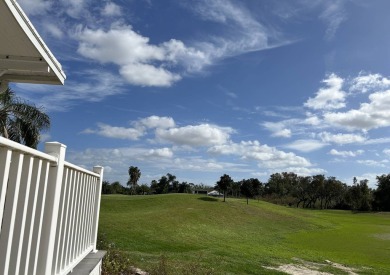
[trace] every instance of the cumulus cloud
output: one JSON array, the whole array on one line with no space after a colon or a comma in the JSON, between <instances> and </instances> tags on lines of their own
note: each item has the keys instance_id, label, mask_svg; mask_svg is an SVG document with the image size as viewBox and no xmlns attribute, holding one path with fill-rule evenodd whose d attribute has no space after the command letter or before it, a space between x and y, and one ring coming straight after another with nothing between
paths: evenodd
<instances>
[{"instance_id":1,"label":"cumulus cloud","mask_svg":"<svg viewBox=\"0 0 390 275\"><path fill-rule=\"evenodd\" d=\"M366 139L364 136L357 134L346 134L340 133L336 134L332 134L328 132L322 132L317 135L320 137L323 142L330 143L334 143L342 145L343 144L359 143L363 143Z\"/></svg>"},{"instance_id":2,"label":"cumulus cloud","mask_svg":"<svg viewBox=\"0 0 390 275\"><path fill-rule=\"evenodd\" d=\"M291 149L297 150L303 152L310 152L321 149L322 148L325 146L329 145L328 144L317 140L311 139L300 139L302 140L297 140L291 143L284 146L285 147Z\"/></svg>"},{"instance_id":3,"label":"cumulus cloud","mask_svg":"<svg viewBox=\"0 0 390 275\"><path fill-rule=\"evenodd\" d=\"M162 141L167 141L178 145L201 146L210 146L218 144L223 144L227 142L230 138L230 134L234 132L232 128L226 127L221 127L213 125L207 124L202 124L198 125L190 125L182 127L166 129L156 129L156 138Z\"/></svg>"},{"instance_id":4,"label":"cumulus cloud","mask_svg":"<svg viewBox=\"0 0 390 275\"><path fill-rule=\"evenodd\" d=\"M52 2L49 0L37 0L33 1L29 0L19 0L18 2L26 13L30 15L46 14L50 9L52 5Z\"/></svg>"},{"instance_id":5,"label":"cumulus cloud","mask_svg":"<svg viewBox=\"0 0 390 275\"><path fill-rule=\"evenodd\" d=\"M108 2L104 7L101 12L103 16L110 16L108 17L114 16L118 16L122 15L121 7L112 2Z\"/></svg>"},{"instance_id":6,"label":"cumulus cloud","mask_svg":"<svg viewBox=\"0 0 390 275\"><path fill-rule=\"evenodd\" d=\"M153 116L148 117L146 118L140 119L139 123L147 127L148 128L160 128L162 129L171 128L175 126L175 122L173 118L171 117L161 117L153 115Z\"/></svg>"},{"instance_id":7,"label":"cumulus cloud","mask_svg":"<svg viewBox=\"0 0 390 275\"><path fill-rule=\"evenodd\" d=\"M263 123L263 126L268 130L272 132L272 136L277 137L284 137L288 138L291 137L291 130L286 127L286 124L288 124L288 119L287 121L275 122L267 122Z\"/></svg>"},{"instance_id":8,"label":"cumulus cloud","mask_svg":"<svg viewBox=\"0 0 390 275\"><path fill-rule=\"evenodd\" d=\"M334 126L346 127L349 129L368 130L377 128L390 126L390 90L380 92L376 92L369 95L370 102L361 104L359 109L353 109L346 112L326 113L325 112L324 117L325 121Z\"/></svg>"},{"instance_id":9,"label":"cumulus cloud","mask_svg":"<svg viewBox=\"0 0 390 275\"><path fill-rule=\"evenodd\" d=\"M265 145L261 145L258 141L242 141L239 143L232 143L213 146L207 151L212 154L231 155L239 156L242 159L251 160L255 160L259 162L260 167L270 168L295 167L307 167L312 166L310 162L304 158L296 155L293 153L287 153L276 149L276 148Z\"/></svg>"},{"instance_id":10,"label":"cumulus cloud","mask_svg":"<svg viewBox=\"0 0 390 275\"><path fill-rule=\"evenodd\" d=\"M348 157L355 157L364 153L364 150L350 151L339 151L335 149L333 149L328 153L335 156Z\"/></svg>"},{"instance_id":11,"label":"cumulus cloud","mask_svg":"<svg viewBox=\"0 0 390 275\"><path fill-rule=\"evenodd\" d=\"M159 157L169 158L173 157L173 151L169 148L160 148L158 149L150 149L146 156L155 157Z\"/></svg>"},{"instance_id":12,"label":"cumulus cloud","mask_svg":"<svg viewBox=\"0 0 390 275\"><path fill-rule=\"evenodd\" d=\"M389 161L387 160L379 160L381 161L373 160L358 160L357 163L368 166L381 167L385 168L386 167L388 166Z\"/></svg>"},{"instance_id":13,"label":"cumulus cloud","mask_svg":"<svg viewBox=\"0 0 390 275\"><path fill-rule=\"evenodd\" d=\"M108 125L100 123L98 125L98 129L94 130L95 129L87 129L82 132L82 133L87 134L95 134L106 137L110 138L125 139L133 140L137 140L142 136L145 134L143 130L143 129L132 128L118 127Z\"/></svg>"},{"instance_id":14,"label":"cumulus cloud","mask_svg":"<svg viewBox=\"0 0 390 275\"><path fill-rule=\"evenodd\" d=\"M161 67L157 67L147 64L137 63L135 64L131 64L125 65L120 68L120 73L124 78L126 80L130 83L134 85L145 86L152 86L169 87L175 82L181 79L180 76L165 69Z\"/></svg>"},{"instance_id":15,"label":"cumulus cloud","mask_svg":"<svg viewBox=\"0 0 390 275\"><path fill-rule=\"evenodd\" d=\"M292 172L300 176L309 176L321 174L325 174L327 171L321 168L311 167L286 167L288 168L283 168L283 170L274 170L273 173L282 172Z\"/></svg>"},{"instance_id":16,"label":"cumulus cloud","mask_svg":"<svg viewBox=\"0 0 390 275\"><path fill-rule=\"evenodd\" d=\"M343 84L344 80L335 74L330 74L327 78L323 80L327 87L319 89L315 97L313 98L309 98L305 104L304 102L304 106L315 110L324 110L339 109L345 107L345 101L346 93L342 89Z\"/></svg>"},{"instance_id":17,"label":"cumulus cloud","mask_svg":"<svg viewBox=\"0 0 390 275\"><path fill-rule=\"evenodd\" d=\"M249 11L240 5L227 0L218 0L216 1L202 1L191 3L190 8L203 19L213 21L223 25L223 30L229 30L211 36L203 41L192 41L191 46L187 45L182 41L174 39L157 44L152 44L148 38L133 30L132 26L119 23L112 24L107 30L100 27L94 29L88 28L82 28L76 37L79 42L78 53L85 57L104 63L113 63L119 66L119 71L125 80L134 85L168 87L181 79L185 74L202 71L204 67L214 64L224 58L233 56L252 51L263 50L286 43L276 39L276 32L267 30L262 24L257 21ZM107 16L119 16L121 12L120 7L109 1L102 9L102 15ZM84 1L73 0L69 5L69 10L77 6L84 7ZM269 42L271 37L276 41L273 45Z\"/></svg>"},{"instance_id":18,"label":"cumulus cloud","mask_svg":"<svg viewBox=\"0 0 390 275\"><path fill-rule=\"evenodd\" d=\"M360 73L359 76L352 79L349 91L354 92L366 93L369 92L381 90L379 91L390 89L390 79L384 77L380 74L368 74Z\"/></svg>"},{"instance_id":19,"label":"cumulus cloud","mask_svg":"<svg viewBox=\"0 0 390 275\"><path fill-rule=\"evenodd\" d=\"M177 81L182 78L178 73L168 70L166 65L170 65L184 66L186 71L198 70L210 62L207 56L202 52L193 48L185 46L183 42L173 39L158 45L154 45L149 42L149 38L143 36L137 33L128 25L113 25L110 30L96 29L94 30L85 28L80 31L77 37L80 43L77 51L84 56L98 61L102 63L113 63L119 66L119 72L128 82L134 85L147 86L155 86L168 87Z\"/></svg>"}]
</instances>

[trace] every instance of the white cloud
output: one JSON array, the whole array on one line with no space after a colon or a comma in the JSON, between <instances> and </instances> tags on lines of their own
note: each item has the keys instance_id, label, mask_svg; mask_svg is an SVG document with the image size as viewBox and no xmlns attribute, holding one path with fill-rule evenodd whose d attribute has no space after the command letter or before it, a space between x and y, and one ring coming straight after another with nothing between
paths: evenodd
<instances>
[{"instance_id":1,"label":"white cloud","mask_svg":"<svg viewBox=\"0 0 390 275\"><path fill-rule=\"evenodd\" d=\"M384 127L390 126L390 90L382 92L378 92L370 94L369 97L370 102L361 104L359 109L353 109L346 112L328 113L324 114L324 119L330 124L335 126L346 127L349 129L367 130Z\"/></svg>"},{"instance_id":2,"label":"white cloud","mask_svg":"<svg viewBox=\"0 0 390 275\"><path fill-rule=\"evenodd\" d=\"M364 93L376 91L380 90L381 91L385 90L390 88L390 79L386 78L379 74L368 74L360 73L358 77L353 78L351 81L351 85L349 89L349 91L354 92L359 92Z\"/></svg>"},{"instance_id":3,"label":"white cloud","mask_svg":"<svg viewBox=\"0 0 390 275\"><path fill-rule=\"evenodd\" d=\"M344 5L345 1L343 0L331 0L333 1L325 0L327 1L323 1L325 9L324 10L320 15L320 19L324 21L327 25L326 33L325 34L325 38L328 40L332 39L335 35L340 26L347 18L346 13L344 10Z\"/></svg>"},{"instance_id":4,"label":"white cloud","mask_svg":"<svg viewBox=\"0 0 390 275\"><path fill-rule=\"evenodd\" d=\"M56 25L52 23L46 22L45 23L43 26L46 30L49 33L54 37L60 39L64 37L64 34L62 30Z\"/></svg>"},{"instance_id":5,"label":"white cloud","mask_svg":"<svg viewBox=\"0 0 390 275\"><path fill-rule=\"evenodd\" d=\"M186 126L177 128L165 129L156 129L156 135L157 139L174 143L179 145L200 146L210 146L218 144L223 144L227 142L230 138L230 134L234 132L232 128L226 127L221 127L213 125L207 124L194 125L196 126L190 125Z\"/></svg>"},{"instance_id":6,"label":"white cloud","mask_svg":"<svg viewBox=\"0 0 390 275\"><path fill-rule=\"evenodd\" d=\"M169 148L161 148L157 149L150 149L147 155L147 156L156 157L160 157L169 158L173 157L173 151Z\"/></svg>"},{"instance_id":7,"label":"white cloud","mask_svg":"<svg viewBox=\"0 0 390 275\"><path fill-rule=\"evenodd\" d=\"M239 143L232 143L214 146L209 149L208 152L214 154L231 155L235 155L241 157L242 159L253 160L259 161L259 166L267 168L274 168L291 167L289 166L298 167L307 167L312 166L310 162L304 158L296 155L293 153L287 153L276 149L276 148L265 145L261 145L258 141L243 141Z\"/></svg>"},{"instance_id":8,"label":"white cloud","mask_svg":"<svg viewBox=\"0 0 390 275\"><path fill-rule=\"evenodd\" d=\"M348 157L355 157L359 155L361 155L365 152L363 150L351 151L339 151L335 149L333 149L328 153L335 156Z\"/></svg>"},{"instance_id":9,"label":"white cloud","mask_svg":"<svg viewBox=\"0 0 390 275\"><path fill-rule=\"evenodd\" d=\"M343 84L344 80L335 74L332 74L327 77L329 78L323 80L327 87L325 88L320 88L316 95L316 97L307 99L309 100L303 106L316 110L321 110L326 109L324 110L339 109L345 107L345 101L346 93L342 89Z\"/></svg>"},{"instance_id":10,"label":"white cloud","mask_svg":"<svg viewBox=\"0 0 390 275\"><path fill-rule=\"evenodd\" d=\"M52 85L48 86L48 85L24 84L25 83L15 84L18 88L18 93L23 97L34 102L39 106L43 106L47 111L63 111L67 110L74 105L84 101L89 102L98 102L109 96L120 94L125 92L124 88L123 81L115 75L103 70L86 70L82 71L74 71L73 73L78 75L83 82L78 82L72 79L66 80L66 85L62 86Z\"/></svg>"},{"instance_id":11,"label":"white cloud","mask_svg":"<svg viewBox=\"0 0 390 275\"><path fill-rule=\"evenodd\" d=\"M287 128L286 129L286 124L289 124L289 120L285 120L287 121L275 122L267 122L263 123L263 126L268 130L272 132L272 136L279 137L284 137L288 138L291 137L291 130Z\"/></svg>"},{"instance_id":12,"label":"white cloud","mask_svg":"<svg viewBox=\"0 0 390 275\"><path fill-rule=\"evenodd\" d=\"M152 65L139 63L129 64L125 65L120 68L120 73L124 78L126 80L130 83L134 85L145 86L150 86L169 87L175 82L182 78L178 75L173 73L161 67L156 67Z\"/></svg>"},{"instance_id":13,"label":"white cloud","mask_svg":"<svg viewBox=\"0 0 390 275\"><path fill-rule=\"evenodd\" d=\"M325 174L327 171L323 169L319 168L309 167L286 167L288 168L283 168L283 170L274 170L273 174L274 173L279 172L292 172L300 176L309 176L321 174Z\"/></svg>"},{"instance_id":14,"label":"white cloud","mask_svg":"<svg viewBox=\"0 0 390 275\"><path fill-rule=\"evenodd\" d=\"M308 114L308 116L304 121L304 123L309 125L316 126L320 125L321 121L318 117L318 116L312 114Z\"/></svg>"},{"instance_id":15,"label":"white cloud","mask_svg":"<svg viewBox=\"0 0 390 275\"><path fill-rule=\"evenodd\" d=\"M153 128L160 128L162 129L171 128L175 126L175 122L173 118L171 117L161 117L153 115L154 116L151 116L146 118L140 119L139 123L145 126L150 129Z\"/></svg>"},{"instance_id":16,"label":"white cloud","mask_svg":"<svg viewBox=\"0 0 390 275\"><path fill-rule=\"evenodd\" d=\"M107 16L109 17L114 16L118 16L122 15L121 7L112 2L108 2L104 7L101 12L103 16Z\"/></svg>"},{"instance_id":17,"label":"white cloud","mask_svg":"<svg viewBox=\"0 0 390 275\"><path fill-rule=\"evenodd\" d=\"M378 138L376 139L369 139L364 142L364 144L368 145L373 144L377 144L390 143L390 138Z\"/></svg>"},{"instance_id":18,"label":"white cloud","mask_svg":"<svg viewBox=\"0 0 390 275\"><path fill-rule=\"evenodd\" d=\"M329 145L328 144L317 140L311 139L304 139L300 140L297 140L291 143L284 146L284 147L304 152L310 152L321 149L322 148L325 146Z\"/></svg>"},{"instance_id":19,"label":"white cloud","mask_svg":"<svg viewBox=\"0 0 390 275\"><path fill-rule=\"evenodd\" d=\"M387 160L383 160L379 161L375 160L358 160L357 163L368 166L380 167L384 167L383 168L388 166L389 161Z\"/></svg>"},{"instance_id":20,"label":"white cloud","mask_svg":"<svg viewBox=\"0 0 390 275\"><path fill-rule=\"evenodd\" d=\"M137 140L142 136L145 134L143 130L143 129L132 128L118 127L108 125L101 123L98 124L98 128L97 130L89 129L84 130L82 133L89 134L98 134L98 135L110 138L126 139L133 140Z\"/></svg>"},{"instance_id":21,"label":"white cloud","mask_svg":"<svg viewBox=\"0 0 390 275\"><path fill-rule=\"evenodd\" d=\"M76 18L77 18L84 16L85 18L87 11L87 2L91 1L89 0L60 0L61 3L65 9L67 14L71 17Z\"/></svg>"},{"instance_id":22,"label":"white cloud","mask_svg":"<svg viewBox=\"0 0 390 275\"><path fill-rule=\"evenodd\" d=\"M143 36L133 31L131 26L125 25L114 25L107 31L100 29L93 30L86 28L80 31L78 35L79 45L78 52L84 56L98 61L104 63L113 63L119 66L119 72L128 82L134 85L147 86L155 86L168 87L177 81L181 79L180 75L169 70L166 68L183 67L185 71L196 71L200 70L206 65L211 64L208 55L201 51L190 47L185 46L183 42L173 39L158 45L154 45L149 42L149 38Z\"/></svg>"},{"instance_id":23,"label":"white cloud","mask_svg":"<svg viewBox=\"0 0 390 275\"><path fill-rule=\"evenodd\" d=\"M363 143L366 139L364 136L356 134L346 134L340 133L336 134L332 134L328 132L322 132L317 135L321 138L323 142L329 143L344 144L359 143Z\"/></svg>"},{"instance_id":24,"label":"white cloud","mask_svg":"<svg viewBox=\"0 0 390 275\"><path fill-rule=\"evenodd\" d=\"M18 0L18 2L22 8L24 12L25 12L30 15L46 14L50 9L52 5L52 2L49 0L33 0L35 1L29 0Z\"/></svg>"}]
</instances>

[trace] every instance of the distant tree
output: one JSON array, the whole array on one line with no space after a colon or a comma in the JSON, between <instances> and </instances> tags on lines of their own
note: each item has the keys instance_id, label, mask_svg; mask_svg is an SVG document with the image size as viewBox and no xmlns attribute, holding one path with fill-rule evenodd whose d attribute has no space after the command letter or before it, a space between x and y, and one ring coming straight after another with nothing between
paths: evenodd
<instances>
[{"instance_id":1,"label":"distant tree","mask_svg":"<svg viewBox=\"0 0 390 275\"><path fill-rule=\"evenodd\" d=\"M151 190L149 186L146 184L142 184L138 186L137 189L137 194L144 195L145 195L149 194Z\"/></svg>"},{"instance_id":2,"label":"distant tree","mask_svg":"<svg viewBox=\"0 0 390 275\"><path fill-rule=\"evenodd\" d=\"M291 195L295 186L297 185L298 181L298 176L294 173L283 172L281 173L275 173L271 175L266 186L266 193L270 195L273 194L277 195L280 198L285 197L283 196Z\"/></svg>"},{"instance_id":3,"label":"distant tree","mask_svg":"<svg viewBox=\"0 0 390 275\"><path fill-rule=\"evenodd\" d=\"M377 176L377 188L375 192L374 193L374 201L376 209L382 211L390 211L390 174L385 175L384 173L383 175L379 176Z\"/></svg>"},{"instance_id":4,"label":"distant tree","mask_svg":"<svg viewBox=\"0 0 390 275\"><path fill-rule=\"evenodd\" d=\"M325 209L327 209L336 205L341 201L344 196L344 187L343 183L338 180L334 177L328 177L325 181L324 197L325 201L325 206L324 204Z\"/></svg>"},{"instance_id":5,"label":"distant tree","mask_svg":"<svg viewBox=\"0 0 390 275\"><path fill-rule=\"evenodd\" d=\"M232 185L230 187L231 195L234 197L238 198L240 195L240 191L241 181L237 181L239 182L232 182Z\"/></svg>"},{"instance_id":6,"label":"distant tree","mask_svg":"<svg viewBox=\"0 0 390 275\"><path fill-rule=\"evenodd\" d=\"M36 149L40 139L40 132L49 128L50 126L50 119L48 115L44 113L41 109L33 105L31 105L19 98L15 96L14 92L8 88L5 91L0 93L0 135L14 141Z\"/></svg>"},{"instance_id":7,"label":"distant tree","mask_svg":"<svg viewBox=\"0 0 390 275\"><path fill-rule=\"evenodd\" d=\"M124 194L126 192L124 187L117 181L116 181L111 184L112 195L113 194Z\"/></svg>"},{"instance_id":8,"label":"distant tree","mask_svg":"<svg viewBox=\"0 0 390 275\"><path fill-rule=\"evenodd\" d=\"M150 185L150 189L151 193L155 193L158 194L158 188L159 190L158 182L156 180L152 180Z\"/></svg>"},{"instance_id":9,"label":"distant tree","mask_svg":"<svg viewBox=\"0 0 390 275\"><path fill-rule=\"evenodd\" d=\"M253 198L255 196L260 184L260 181L257 179L250 178L252 179L245 179L241 181L240 182L240 188L241 194L243 194L246 198L246 204L249 204L249 198Z\"/></svg>"},{"instance_id":10,"label":"distant tree","mask_svg":"<svg viewBox=\"0 0 390 275\"><path fill-rule=\"evenodd\" d=\"M163 194L168 193L169 189L169 180L167 176L162 176L159 180L157 184L156 193L159 194Z\"/></svg>"},{"instance_id":11,"label":"distant tree","mask_svg":"<svg viewBox=\"0 0 390 275\"><path fill-rule=\"evenodd\" d=\"M129 181L128 181L127 185L131 187L131 192L133 195L136 191L136 189L137 183L141 175L141 173L138 167L132 166L130 166L128 170L129 177Z\"/></svg>"},{"instance_id":12,"label":"distant tree","mask_svg":"<svg viewBox=\"0 0 390 275\"><path fill-rule=\"evenodd\" d=\"M348 188L348 190L346 194L346 200L349 205L350 210L361 211L367 211L371 210L372 200L372 193L369 187L368 186L368 180L362 180L358 183L354 177L354 184Z\"/></svg>"},{"instance_id":13,"label":"distant tree","mask_svg":"<svg viewBox=\"0 0 390 275\"><path fill-rule=\"evenodd\" d=\"M215 188L223 192L224 196L224 197L223 201L225 202L226 193L228 189L232 184L234 182L229 175L225 174L222 176L221 176L219 181L217 181Z\"/></svg>"},{"instance_id":14,"label":"distant tree","mask_svg":"<svg viewBox=\"0 0 390 275\"><path fill-rule=\"evenodd\" d=\"M102 184L102 194L111 194L112 192L110 183L107 181L103 181Z\"/></svg>"},{"instance_id":15,"label":"distant tree","mask_svg":"<svg viewBox=\"0 0 390 275\"><path fill-rule=\"evenodd\" d=\"M179 184L178 189L178 193L191 193L191 185L186 182L183 182Z\"/></svg>"}]
</instances>

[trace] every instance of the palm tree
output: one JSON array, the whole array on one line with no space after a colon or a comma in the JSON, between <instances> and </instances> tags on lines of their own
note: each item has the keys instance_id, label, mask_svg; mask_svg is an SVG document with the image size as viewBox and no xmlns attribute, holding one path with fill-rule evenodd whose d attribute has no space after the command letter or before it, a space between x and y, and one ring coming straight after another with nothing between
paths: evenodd
<instances>
[{"instance_id":1,"label":"palm tree","mask_svg":"<svg viewBox=\"0 0 390 275\"><path fill-rule=\"evenodd\" d=\"M127 184L127 185L131 185L131 193L133 194L135 193L135 189L137 185L137 183L141 175L141 173L138 167L132 166L130 166L128 171L130 178Z\"/></svg>"},{"instance_id":2,"label":"palm tree","mask_svg":"<svg viewBox=\"0 0 390 275\"><path fill-rule=\"evenodd\" d=\"M41 108L31 105L19 98L15 96L14 92L8 87L4 92L0 93L0 135L14 141L36 149L40 139L40 132L49 128L50 126L50 119L48 115L43 112Z\"/></svg>"}]
</instances>

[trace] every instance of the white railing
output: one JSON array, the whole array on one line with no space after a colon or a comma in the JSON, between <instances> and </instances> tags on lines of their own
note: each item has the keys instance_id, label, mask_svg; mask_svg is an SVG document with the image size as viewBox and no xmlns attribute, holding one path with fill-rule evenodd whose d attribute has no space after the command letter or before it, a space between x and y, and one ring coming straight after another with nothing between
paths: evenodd
<instances>
[{"instance_id":1,"label":"white railing","mask_svg":"<svg viewBox=\"0 0 390 275\"><path fill-rule=\"evenodd\" d=\"M98 166L94 167L94 173L76 166L65 161L66 145L54 142L45 144L45 153L40 152L0 137L0 274L8 274L43 275L56 274L61 275L68 274L89 252L96 252L96 246L103 168Z\"/></svg>"}]
</instances>

